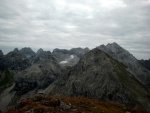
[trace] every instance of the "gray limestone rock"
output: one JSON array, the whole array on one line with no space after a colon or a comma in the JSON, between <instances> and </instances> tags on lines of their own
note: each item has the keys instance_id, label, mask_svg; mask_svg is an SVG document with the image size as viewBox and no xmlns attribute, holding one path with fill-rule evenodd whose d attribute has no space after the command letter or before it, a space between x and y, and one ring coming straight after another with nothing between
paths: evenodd
<instances>
[{"instance_id":1,"label":"gray limestone rock","mask_svg":"<svg viewBox=\"0 0 150 113\"><path fill-rule=\"evenodd\" d=\"M75 54L76 55L80 58L81 58L87 53L90 51L89 48L82 48L78 47L80 48L74 48L70 49L69 53L71 54Z\"/></svg>"},{"instance_id":2,"label":"gray limestone rock","mask_svg":"<svg viewBox=\"0 0 150 113\"><path fill-rule=\"evenodd\" d=\"M35 52L29 47L25 47L21 49L20 52L26 56L26 57L30 59L31 58L35 56Z\"/></svg>"},{"instance_id":3,"label":"gray limestone rock","mask_svg":"<svg viewBox=\"0 0 150 113\"><path fill-rule=\"evenodd\" d=\"M139 63L144 66L144 67L150 71L150 58L149 60L145 60L141 59L143 60L139 60Z\"/></svg>"},{"instance_id":4,"label":"gray limestone rock","mask_svg":"<svg viewBox=\"0 0 150 113\"><path fill-rule=\"evenodd\" d=\"M111 57L102 51L98 49L94 49L85 55L79 62L60 78L57 80L44 91L44 93L51 95L66 96L83 96L85 97L99 99L105 101L113 101L129 105L135 106L150 107L149 98L148 99L149 92L142 83L135 78L131 73L127 71L126 66ZM137 88L134 87L136 86Z\"/></svg>"},{"instance_id":5,"label":"gray limestone rock","mask_svg":"<svg viewBox=\"0 0 150 113\"><path fill-rule=\"evenodd\" d=\"M37 52L34 58L33 59L33 63L36 63L40 61L44 61L45 59L49 59L53 61L55 61L55 57L54 59L53 56L52 56L50 51L42 51L44 50L40 48Z\"/></svg>"},{"instance_id":6,"label":"gray limestone rock","mask_svg":"<svg viewBox=\"0 0 150 113\"><path fill-rule=\"evenodd\" d=\"M64 49L60 49L56 48L58 49L54 49L52 53L53 56L57 61L60 65L65 66L72 66L76 65L80 58L82 58L88 51L89 53L89 49L87 48L84 49L80 48L73 48L69 50Z\"/></svg>"},{"instance_id":7,"label":"gray limestone rock","mask_svg":"<svg viewBox=\"0 0 150 113\"><path fill-rule=\"evenodd\" d=\"M0 65L3 65L0 67L6 68L7 70L7 68L11 70L18 71L23 70L30 66L31 64L30 60L24 55L16 48L17 49L13 49L15 50L8 53L9 54L4 55L4 57L0 59L1 64Z\"/></svg>"},{"instance_id":8,"label":"gray limestone rock","mask_svg":"<svg viewBox=\"0 0 150 113\"><path fill-rule=\"evenodd\" d=\"M137 78L144 84L149 88L150 88L150 71L143 67L135 57L126 50L120 46L116 43L112 43L112 44L102 45L96 48L100 48L99 49L105 52L117 60L121 62L128 67L128 70Z\"/></svg>"},{"instance_id":9,"label":"gray limestone rock","mask_svg":"<svg viewBox=\"0 0 150 113\"><path fill-rule=\"evenodd\" d=\"M54 60L53 60L54 58L52 57L50 52L48 52L41 50L43 51L38 52L36 56L35 62L28 68L20 72L16 75L16 81L14 89L15 92L16 90L19 95L22 95L34 89L43 89L50 85L52 83L59 77L61 72L61 68L59 64Z\"/></svg>"},{"instance_id":10,"label":"gray limestone rock","mask_svg":"<svg viewBox=\"0 0 150 113\"><path fill-rule=\"evenodd\" d=\"M0 50L0 57L4 55L2 50Z\"/></svg>"}]
</instances>

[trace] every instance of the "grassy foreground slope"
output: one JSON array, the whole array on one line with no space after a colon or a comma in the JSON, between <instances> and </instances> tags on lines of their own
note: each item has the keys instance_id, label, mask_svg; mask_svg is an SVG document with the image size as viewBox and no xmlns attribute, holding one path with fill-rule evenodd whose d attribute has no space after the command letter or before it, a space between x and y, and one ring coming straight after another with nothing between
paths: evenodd
<instances>
[{"instance_id":1,"label":"grassy foreground slope","mask_svg":"<svg viewBox=\"0 0 150 113\"><path fill-rule=\"evenodd\" d=\"M31 99L22 100L19 104L6 112L4 113L148 113L148 112L141 110L133 108L128 107L117 103L109 102L102 102L97 100L84 98L85 97L56 97L48 96L50 97L45 97L42 95L38 95Z\"/></svg>"}]
</instances>

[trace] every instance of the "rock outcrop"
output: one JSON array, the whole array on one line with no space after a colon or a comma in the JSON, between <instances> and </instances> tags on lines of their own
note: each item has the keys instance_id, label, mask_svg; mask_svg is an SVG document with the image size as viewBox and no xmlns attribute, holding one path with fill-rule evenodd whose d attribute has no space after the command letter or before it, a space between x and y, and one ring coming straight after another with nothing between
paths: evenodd
<instances>
[{"instance_id":1,"label":"rock outcrop","mask_svg":"<svg viewBox=\"0 0 150 113\"><path fill-rule=\"evenodd\" d=\"M31 97L38 93L38 91L43 89L50 85L52 83L60 76L61 72L61 67L52 56L50 51L44 51L41 49L39 49L32 59L27 58L24 54L19 51L20 50L15 49L15 51L8 53L5 57L5 61L7 58L8 62L8 65L6 65L9 70L16 71L16 69L18 69L18 63L19 61L19 66L23 66L26 64L22 62L23 59L28 61L31 64L25 68L21 68L23 69L21 70L17 70L17 73L15 73L15 81L13 81L14 85L9 87L3 92L2 93L0 99L0 103L3 105L0 109L4 110L8 106L14 105L18 101L22 98ZM10 66L14 66L14 68L10 68ZM7 91L7 95L6 93ZM7 100L7 104L6 102ZM13 65L14 64L16 65ZM7 99L8 98L10 99Z\"/></svg>"},{"instance_id":2,"label":"rock outcrop","mask_svg":"<svg viewBox=\"0 0 150 113\"><path fill-rule=\"evenodd\" d=\"M83 48L85 49L78 47L80 48L74 48L70 49L70 52L69 50L70 54L74 54L78 56L80 58L81 58L87 53L90 51L89 48Z\"/></svg>"},{"instance_id":3,"label":"rock outcrop","mask_svg":"<svg viewBox=\"0 0 150 113\"><path fill-rule=\"evenodd\" d=\"M104 52L98 49L93 49L82 58L75 66L71 68L71 70L59 79L57 80L44 91L44 93L51 95L68 96L83 96L85 97L99 99L105 101L113 101L129 105L136 106L143 106L150 107L149 98L148 99L149 92L142 83L135 78L131 73L127 71L127 67L110 56Z\"/></svg>"},{"instance_id":4,"label":"rock outcrop","mask_svg":"<svg viewBox=\"0 0 150 113\"><path fill-rule=\"evenodd\" d=\"M55 58L60 65L67 66L72 66L76 65L80 58L82 58L88 51L89 53L89 49L87 48L84 49L80 48L73 48L69 50L64 49L60 49L56 48L58 49L54 49L52 53L53 57Z\"/></svg>"},{"instance_id":5,"label":"rock outcrop","mask_svg":"<svg viewBox=\"0 0 150 113\"><path fill-rule=\"evenodd\" d=\"M11 69L9 70L19 71L23 70L30 66L31 64L29 59L24 55L16 48L14 50L3 56L4 57L0 59L0 61L2 66L0 67Z\"/></svg>"},{"instance_id":6,"label":"rock outcrop","mask_svg":"<svg viewBox=\"0 0 150 113\"><path fill-rule=\"evenodd\" d=\"M150 58L149 60L145 60L141 59L143 60L139 60L139 63L144 66L144 67L150 71Z\"/></svg>"},{"instance_id":7,"label":"rock outcrop","mask_svg":"<svg viewBox=\"0 0 150 113\"><path fill-rule=\"evenodd\" d=\"M33 63L39 62L40 61L44 61L45 59L49 59L53 61L55 61L55 59L52 55L50 51L42 51L44 50L40 48L37 52L34 58L33 59Z\"/></svg>"},{"instance_id":8,"label":"rock outcrop","mask_svg":"<svg viewBox=\"0 0 150 113\"><path fill-rule=\"evenodd\" d=\"M51 51L44 51L41 49L39 49L34 59L34 64L28 68L22 71L17 74L17 79L15 84L14 91L18 91L16 92L20 95L22 95L36 88L37 89L41 89L45 88L55 81L59 76L61 72L61 69L59 65L52 56L50 52Z\"/></svg>"},{"instance_id":9,"label":"rock outcrop","mask_svg":"<svg viewBox=\"0 0 150 113\"><path fill-rule=\"evenodd\" d=\"M4 55L1 49L0 51L0 57L2 57Z\"/></svg>"},{"instance_id":10,"label":"rock outcrop","mask_svg":"<svg viewBox=\"0 0 150 113\"><path fill-rule=\"evenodd\" d=\"M110 102L111 101L129 105L137 107L146 108L150 108L150 93L148 89L145 85L149 86L150 82L149 81L149 71L143 67L141 63L132 55L127 51L115 43L105 46L103 45L90 51L88 48L83 49L81 48L75 48L70 50L60 49L55 49L52 53L49 51L43 51L43 49L39 49L36 54L29 48L25 48L18 50L17 48L7 54L0 57L0 89L5 80L7 88L4 92L1 92L0 99L0 109L6 109L7 106L14 105L19 100L25 98L32 97L38 93L42 93L47 95L68 96L83 96L88 98L92 98ZM15 77L15 83L13 73L14 71Z\"/></svg>"},{"instance_id":11,"label":"rock outcrop","mask_svg":"<svg viewBox=\"0 0 150 113\"><path fill-rule=\"evenodd\" d=\"M35 56L35 52L29 47L24 47L26 48L23 48L19 51L26 56L26 57L30 59Z\"/></svg>"},{"instance_id":12,"label":"rock outcrop","mask_svg":"<svg viewBox=\"0 0 150 113\"><path fill-rule=\"evenodd\" d=\"M116 43L112 43L112 44L102 45L98 47L96 47L105 52L117 60L121 62L128 67L128 70L137 78L144 84L149 88L150 88L150 71L149 71L141 65L137 59L131 54L126 50L120 46Z\"/></svg>"}]
</instances>

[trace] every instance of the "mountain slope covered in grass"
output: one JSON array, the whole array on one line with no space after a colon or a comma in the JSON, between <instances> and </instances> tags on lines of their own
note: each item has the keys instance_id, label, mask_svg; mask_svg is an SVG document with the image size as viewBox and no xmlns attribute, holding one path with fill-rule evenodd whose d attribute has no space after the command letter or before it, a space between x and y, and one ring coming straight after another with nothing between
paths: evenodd
<instances>
[{"instance_id":1,"label":"mountain slope covered in grass","mask_svg":"<svg viewBox=\"0 0 150 113\"><path fill-rule=\"evenodd\" d=\"M39 96L35 96L34 98L23 100L19 103L18 104L18 105L4 113L149 113L147 112L139 109L133 108L127 106L112 102L102 102L98 100L83 98L85 97L55 97L53 96L45 97L42 95L37 95Z\"/></svg>"}]
</instances>

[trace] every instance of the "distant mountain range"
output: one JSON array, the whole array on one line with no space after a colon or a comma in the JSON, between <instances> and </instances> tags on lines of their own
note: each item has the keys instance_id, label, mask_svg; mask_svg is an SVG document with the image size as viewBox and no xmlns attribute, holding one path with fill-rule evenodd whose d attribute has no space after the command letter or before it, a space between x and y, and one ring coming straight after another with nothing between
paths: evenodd
<instances>
[{"instance_id":1,"label":"distant mountain range","mask_svg":"<svg viewBox=\"0 0 150 113\"><path fill-rule=\"evenodd\" d=\"M26 47L19 50L16 48L12 51L5 55L0 49L0 109L4 110L8 107L16 104L20 100L24 98L33 97L38 93L42 93L46 95L65 96L81 96L89 98L97 99L108 102L109 101L117 102L123 104L129 105L133 107L138 107L144 109L150 108L150 70L149 66L150 62L142 60L140 61L136 59L133 55L116 43L113 43L105 45L101 45L91 50L87 48L74 48L69 50L63 49L54 49L52 53L49 51L44 51L43 49L39 49L36 54L31 48Z\"/></svg>"}]
</instances>

